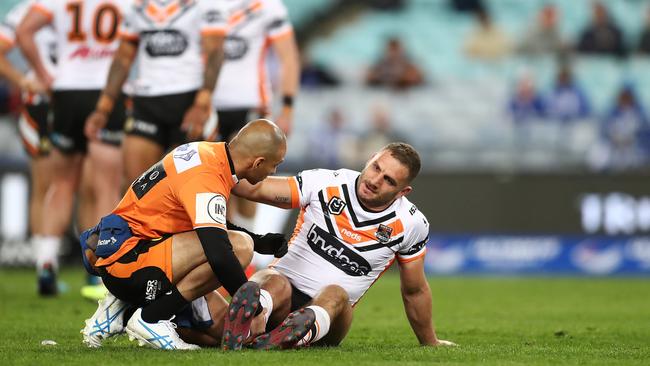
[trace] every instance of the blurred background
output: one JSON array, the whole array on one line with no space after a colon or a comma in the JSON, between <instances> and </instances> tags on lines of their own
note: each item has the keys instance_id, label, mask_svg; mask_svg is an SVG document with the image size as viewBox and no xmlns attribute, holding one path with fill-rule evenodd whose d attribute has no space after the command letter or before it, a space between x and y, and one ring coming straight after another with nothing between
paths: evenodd
<instances>
[{"instance_id":1,"label":"blurred background","mask_svg":"<svg viewBox=\"0 0 650 366\"><path fill-rule=\"evenodd\" d=\"M411 199L428 218L432 232L426 259L428 272L438 274L472 273L509 274L650 275L650 121L646 108L650 108L650 0L571 1L533 0L285 0L301 49L302 75L286 162L280 167L285 175L314 167L360 169L373 152L390 141L403 140L415 146L421 155L424 169L415 182ZM19 92L0 79L0 265L25 265L32 259L31 248L24 244L28 235L29 164L16 131L16 120L21 108ZM16 0L0 1L0 17L4 17ZM277 62L270 58L267 65L271 75L277 75ZM77 247L69 247L69 255L77 260ZM16 51L14 62L21 63Z\"/></svg>"}]
</instances>

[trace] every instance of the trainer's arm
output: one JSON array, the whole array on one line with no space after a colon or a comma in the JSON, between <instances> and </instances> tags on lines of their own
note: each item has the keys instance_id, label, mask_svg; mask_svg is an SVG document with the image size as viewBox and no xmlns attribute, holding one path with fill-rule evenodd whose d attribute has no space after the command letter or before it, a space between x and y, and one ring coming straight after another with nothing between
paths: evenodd
<instances>
[{"instance_id":1,"label":"trainer's arm","mask_svg":"<svg viewBox=\"0 0 650 366\"><path fill-rule=\"evenodd\" d=\"M296 208L298 205L298 192L292 177L269 177L254 186L245 180L240 181L233 189L231 193L249 200L274 206L285 209Z\"/></svg>"},{"instance_id":2,"label":"trainer's arm","mask_svg":"<svg viewBox=\"0 0 650 366\"><path fill-rule=\"evenodd\" d=\"M39 54L35 41L35 34L42 28L51 22L51 16L41 11L34 11L30 10L25 16L17 28L16 33L16 40L24 56L35 72L38 78L49 88L53 80L52 76L48 73Z\"/></svg>"},{"instance_id":3,"label":"trainer's arm","mask_svg":"<svg viewBox=\"0 0 650 366\"><path fill-rule=\"evenodd\" d=\"M245 283L247 279L239 261L234 252L226 231L222 229L214 227L205 227L201 228L197 228L196 232L203 248L208 261L217 279L230 295L234 295L238 288Z\"/></svg>"},{"instance_id":4,"label":"trainer's arm","mask_svg":"<svg viewBox=\"0 0 650 366\"><path fill-rule=\"evenodd\" d=\"M402 297L407 317L411 326L421 345L438 345L440 342L437 337L433 326L432 317L432 303L431 292L424 271L424 262L423 257L413 261L404 263L399 262L401 289Z\"/></svg>"}]
</instances>

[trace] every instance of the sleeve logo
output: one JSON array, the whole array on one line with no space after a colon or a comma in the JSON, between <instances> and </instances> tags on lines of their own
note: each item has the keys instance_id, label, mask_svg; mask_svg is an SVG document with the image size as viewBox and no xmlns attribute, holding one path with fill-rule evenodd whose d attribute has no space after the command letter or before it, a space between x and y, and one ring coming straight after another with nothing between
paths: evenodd
<instances>
[{"instance_id":1,"label":"sleeve logo","mask_svg":"<svg viewBox=\"0 0 650 366\"><path fill-rule=\"evenodd\" d=\"M198 152L198 143L195 142L182 145L178 147L172 152L174 165L178 174L195 167L201 165L201 160L200 156Z\"/></svg>"},{"instance_id":2,"label":"sleeve logo","mask_svg":"<svg viewBox=\"0 0 650 366\"><path fill-rule=\"evenodd\" d=\"M212 193L198 193L196 196L196 224L217 224L226 225L226 200L223 195Z\"/></svg>"}]
</instances>

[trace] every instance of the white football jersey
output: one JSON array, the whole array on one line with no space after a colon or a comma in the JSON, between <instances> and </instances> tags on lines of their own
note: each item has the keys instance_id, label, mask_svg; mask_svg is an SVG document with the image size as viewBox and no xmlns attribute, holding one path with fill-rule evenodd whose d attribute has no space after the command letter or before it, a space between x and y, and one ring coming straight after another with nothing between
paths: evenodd
<instances>
[{"instance_id":1,"label":"white football jersey","mask_svg":"<svg viewBox=\"0 0 650 366\"><path fill-rule=\"evenodd\" d=\"M112 58L118 46L118 28L122 17L124 5L130 0L36 0L30 11L40 11L49 18L56 34L57 54L58 66L54 75L54 82L52 88L56 90L100 90L104 87Z\"/></svg>"},{"instance_id":2,"label":"white football jersey","mask_svg":"<svg viewBox=\"0 0 650 366\"><path fill-rule=\"evenodd\" d=\"M139 41L138 57L136 79L133 83L133 94L140 96L155 96L181 93L199 89L203 83L204 65L201 44L201 35L215 33L226 35L228 16L221 0L135 0L127 11L121 30L121 37Z\"/></svg>"},{"instance_id":3,"label":"white football jersey","mask_svg":"<svg viewBox=\"0 0 650 366\"><path fill-rule=\"evenodd\" d=\"M302 172L294 178L298 188L301 211L292 237L289 242L289 252L270 266L285 275L297 289L312 297L325 286L335 284L342 286L348 293L350 302L353 306L377 279L396 259L402 262L408 262L424 256L429 233L429 225L423 214L405 197L397 199L390 207L380 212L372 212L363 207L356 196L356 182L360 172L344 169L334 171L317 169Z\"/></svg>"},{"instance_id":4,"label":"white football jersey","mask_svg":"<svg viewBox=\"0 0 650 366\"><path fill-rule=\"evenodd\" d=\"M214 106L219 110L265 107L269 105L270 95L270 87L266 69L266 55L271 42L281 37L292 35L293 29L289 21L287 11L281 0L225 0L230 14L228 35L224 47L225 59L217 83L213 99Z\"/></svg>"},{"instance_id":5,"label":"white football jersey","mask_svg":"<svg viewBox=\"0 0 650 366\"><path fill-rule=\"evenodd\" d=\"M8 46L13 47L16 41L16 36L15 32L17 28L35 0L26 0L15 5L7 14L4 20L0 25L0 41L5 42ZM38 31L35 36L35 42L45 68L53 75L55 71L56 55L56 41L52 26L47 26Z\"/></svg>"}]
</instances>

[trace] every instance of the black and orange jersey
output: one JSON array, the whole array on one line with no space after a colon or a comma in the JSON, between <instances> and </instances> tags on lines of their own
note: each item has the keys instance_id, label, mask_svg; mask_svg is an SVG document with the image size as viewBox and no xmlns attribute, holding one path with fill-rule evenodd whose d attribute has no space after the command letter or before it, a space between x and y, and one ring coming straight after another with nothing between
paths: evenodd
<instances>
[{"instance_id":1,"label":"black and orange jersey","mask_svg":"<svg viewBox=\"0 0 650 366\"><path fill-rule=\"evenodd\" d=\"M300 199L292 199L292 206L301 208L293 237L289 240L289 253L270 266L288 277L292 284L301 291L312 297L322 288L330 284L338 284L346 290L351 304L355 304L396 258L400 263L420 259L425 255L429 229L429 225L424 215L405 197L399 198L383 211L375 212L366 209L358 200L355 186L360 172L344 169L334 171L321 169L306 171L289 180Z\"/></svg>"},{"instance_id":2,"label":"black and orange jersey","mask_svg":"<svg viewBox=\"0 0 650 366\"><path fill-rule=\"evenodd\" d=\"M226 230L226 203L229 198L231 189L238 181L234 171L234 167L225 143L195 142L179 146L144 173L133 183L113 213L126 220L134 236L141 239L155 239L163 236L187 231L203 227L217 227ZM97 266L107 266L137 245L137 241L129 240L114 254L107 258L98 260Z\"/></svg>"}]
</instances>

